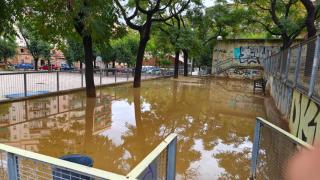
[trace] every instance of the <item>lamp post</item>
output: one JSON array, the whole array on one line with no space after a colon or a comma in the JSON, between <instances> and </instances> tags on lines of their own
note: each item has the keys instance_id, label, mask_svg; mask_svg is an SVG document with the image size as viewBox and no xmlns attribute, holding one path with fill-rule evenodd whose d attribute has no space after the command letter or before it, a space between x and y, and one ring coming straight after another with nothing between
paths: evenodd
<instances>
[{"instance_id":1,"label":"lamp post","mask_svg":"<svg viewBox=\"0 0 320 180\"><path fill-rule=\"evenodd\" d=\"M223 40L223 37L219 35L218 37L217 35L217 51L218 49L217 58L217 64L219 61L219 56L221 51L220 46L220 42L218 42Z\"/></svg>"},{"instance_id":2,"label":"lamp post","mask_svg":"<svg viewBox=\"0 0 320 180\"><path fill-rule=\"evenodd\" d=\"M217 49L215 50L219 51L217 53L216 62L215 60L216 68L215 66L216 70L216 73L218 73L219 67L218 68L219 59L219 55L221 50L219 46L220 46L220 42L218 42L223 40L223 37L219 35L218 37L217 35ZM213 63L213 67L214 69L214 65Z\"/></svg>"}]
</instances>

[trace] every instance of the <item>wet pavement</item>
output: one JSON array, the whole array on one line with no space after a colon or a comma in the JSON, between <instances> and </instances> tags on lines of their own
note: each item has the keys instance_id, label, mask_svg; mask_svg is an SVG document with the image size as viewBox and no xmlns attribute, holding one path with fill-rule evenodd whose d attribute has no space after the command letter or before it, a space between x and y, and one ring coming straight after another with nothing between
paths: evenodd
<instances>
[{"instance_id":1,"label":"wet pavement","mask_svg":"<svg viewBox=\"0 0 320 180\"><path fill-rule=\"evenodd\" d=\"M86 99L84 92L79 92L0 105L0 142L25 149L56 157L75 153L86 154L94 158L94 167L121 174L126 174L160 143L169 133L174 132L178 134L177 164L177 179L247 179L249 175L249 169L255 117L266 117L264 97L260 95L254 95L252 91L252 83L236 80L185 78L179 78L178 80L166 79L143 82L141 89L131 89L131 84L98 89L97 93L99 97L95 99Z\"/></svg>"}]
</instances>

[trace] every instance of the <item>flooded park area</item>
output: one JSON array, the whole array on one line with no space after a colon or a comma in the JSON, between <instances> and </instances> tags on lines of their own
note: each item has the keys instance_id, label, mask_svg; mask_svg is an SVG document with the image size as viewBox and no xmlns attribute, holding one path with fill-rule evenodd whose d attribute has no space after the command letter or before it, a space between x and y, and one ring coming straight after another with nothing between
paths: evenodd
<instances>
[{"instance_id":1,"label":"flooded park area","mask_svg":"<svg viewBox=\"0 0 320 180\"><path fill-rule=\"evenodd\" d=\"M93 158L94 163L93 167L125 175L147 156L165 137L174 132L178 134L177 157L176 171L178 179L248 179L250 172L250 165L252 144L256 117L267 118L266 97L261 94L253 94L252 82L213 78L180 78L175 80L171 79L152 80L143 82L141 88L133 89L131 84L125 84L97 89L97 99L88 99L82 91L66 94L14 102L0 105L0 142L9 145L55 157L59 157L69 154L86 154ZM263 141L271 142L273 135ZM277 168L269 168L268 171L273 171ZM261 153L266 155L267 148ZM261 160L268 160L267 155Z\"/></svg>"}]
</instances>

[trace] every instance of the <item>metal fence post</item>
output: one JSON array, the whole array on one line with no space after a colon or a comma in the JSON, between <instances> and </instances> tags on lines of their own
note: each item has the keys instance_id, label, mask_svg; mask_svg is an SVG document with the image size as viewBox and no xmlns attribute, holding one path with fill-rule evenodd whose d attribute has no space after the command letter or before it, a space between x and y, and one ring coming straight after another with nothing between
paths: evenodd
<instances>
[{"instance_id":1,"label":"metal fence post","mask_svg":"<svg viewBox=\"0 0 320 180\"><path fill-rule=\"evenodd\" d=\"M176 155L177 141L177 137L168 145L167 150L167 167L166 180L175 180L176 172Z\"/></svg>"},{"instance_id":2,"label":"metal fence post","mask_svg":"<svg viewBox=\"0 0 320 180\"><path fill-rule=\"evenodd\" d=\"M24 96L27 97L27 77L25 72L23 73L24 77Z\"/></svg>"},{"instance_id":3,"label":"metal fence post","mask_svg":"<svg viewBox=\"0 0 320 180\"><path fill-rule=\"evenodd\" d=\"M101 68L100 70L100 85L102 85L102 72L103 72Z\"/></svg>"},{"instance_id":4,"label":"metal fence post","mask_svg":"<svg viewBox=\"0 0 320 180\"><path fill-rule=\"evenodd\" d=\"M61 90L60 89L59 82L59 71L57 71L57 91Z\"/></svg>"},{"instance_id":5,"label":"metal fence post","mask_svg":"<svg viewBox=\"0 0 320 180\"><path fill-rule=\"evenodd\" d=\"M127 69L126 72L127 77L127 81L129 81L129 69Z\"/></svg>"},{"instance_id":6,"label":"metal fence post","mask_svg":"<svg viewBox=\"0 0 320 180\"><path fill-rule=\"evenodd\" d=\"M15 155L11 153L7 153L7 167L8 179L11 180L17 180L18 178L18 171L17 171L18 169Z\"/></svg>"},{"instance_id":7,"label":"metal fence post","mask_svg":"<svg viewBox=\"0 0 320 180\"><path fill-rule=\"evenodd\" d=\"M318 64L319 58L318 59L319 53L319 36L317 36L316 43L315 51L314 55L312 71L311 80L310 80L308 96L311 97L314 90L315 80L316 82L318 68Z\"/></svg>"},{"instance_id":8,"label":"metal fence post","mask_svg":"<svg viewBox=\"0 0 320 180\"><path fill-rule=\"evenodd\" d=\"M116 76L117 71L116 73L116 68L114 68L115 81L116 84L117 80L117 74Z\"/></svg>"},{"instance_id":9,"label":"metal fence post","mask_svg":"<svg viewBox=\"0 0 320 180\"><path fill-rule=\"evenodd\" d=\"M296 87L299 75L299 69L301 62L302 47L302 43L301 45L300 43L298 53L298 57L295 68L295 75L294 80L293 87Z\"/></svg>"},{"instance_id":10,"label":"metal fence post","mask_svg":"<svg viewBox=\"0 0 320 180\"><path fill-rule=\"evenodd\" d=\"M81 76L81 87L83 87L83 72L84 71L80 70Z\"/></svg>"},{"instance_id":11,"label":"metal fence post","mask_svg":"<svg viewBox=\"0 0 320 180\"><path fill-rule=\"evenodd\" d=\"M284 81L282 82L286 82L288 78L288 72L291 56L291 49L289 46L288 50L287 59L285 69L285 74Z\"/></svg>"},{"instance_id":12,"label":"metal fence post","mask_svg":"<svg viewBox=\"0 0 320 180\"><path fill-rule=\"evenodd\" d=\"M250 179L255 179L256 175L256 171L258 160L260 145L260 135L262 124L258 118L257 118L254 132L254 136L252 152L251 166Z\"/></svg>"}]
</instances>

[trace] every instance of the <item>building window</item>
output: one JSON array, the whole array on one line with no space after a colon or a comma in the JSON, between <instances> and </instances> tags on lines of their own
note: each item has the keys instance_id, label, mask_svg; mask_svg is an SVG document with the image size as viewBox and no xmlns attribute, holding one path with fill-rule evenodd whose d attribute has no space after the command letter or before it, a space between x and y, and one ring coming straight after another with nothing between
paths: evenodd
<instances>
[{"instance_id":1,"label":"building window","mask_svg":"<svg viewBox=\"0 0 320 180\"><path fill-rule=\"evenodd\" d=\"M22 52L20 53L24 53L24 49L19 50Z\"/></svg>"}]
</instances>

